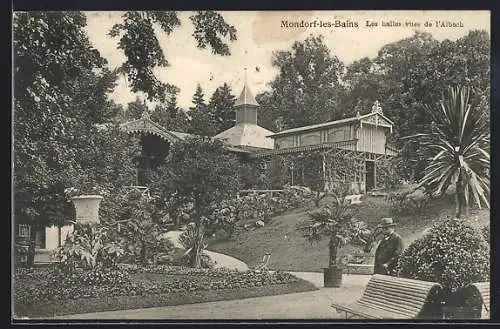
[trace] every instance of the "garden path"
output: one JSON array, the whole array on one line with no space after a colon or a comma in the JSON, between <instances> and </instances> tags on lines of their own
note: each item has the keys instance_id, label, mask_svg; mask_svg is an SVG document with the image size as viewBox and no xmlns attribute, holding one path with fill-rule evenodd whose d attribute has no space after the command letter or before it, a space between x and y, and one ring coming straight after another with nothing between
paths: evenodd
<instances>
[{"instance_id":1,"label":"garden path","mask_svg":"<svg viewBox=\"0 0 500 329\"><path fill-rule=\"evenodd\" d=\"M249 269L245 263L240 260L230 256L223 254L207 250L206 252L211 258L211 259L215 261L215 268L224 268L235 269L239 270L244 271ZM173 243L175 247L180 248L184 248L178 241L179 237L182 233L182 231L170 231L166 233L165 232L164 237L169 238Z\"/></svg>"}]
</instances>

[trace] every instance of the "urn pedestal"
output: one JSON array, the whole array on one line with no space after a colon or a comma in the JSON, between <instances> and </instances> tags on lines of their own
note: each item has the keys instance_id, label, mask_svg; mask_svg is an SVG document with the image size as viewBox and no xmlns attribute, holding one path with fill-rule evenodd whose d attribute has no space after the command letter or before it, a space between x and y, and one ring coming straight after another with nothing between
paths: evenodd
<instances>
[{"instance_id":1,"label":"urn pedestal","mask_svg":"<svg viewBox=\"0 0 500 329\"><path fill-rule=\"evenodd\" d=\"M101 195L80 195L72 198L73 203L76 211L76 223L81 224L86 224L99 223L99 209L100 203L103 198Z\"/></svg>"},{"instance_id":2,"label":"urn pedestal","mask_svg":"<svg viewBox=\"0 0 500 329\"><path fill-rule=\"evenodd\" d=\"M333 266L335 267L323 268L324 278L324 287L341 287L342 285L343 271L344 271L343 267L337 266Z\"/></svg>"}]
</instances>

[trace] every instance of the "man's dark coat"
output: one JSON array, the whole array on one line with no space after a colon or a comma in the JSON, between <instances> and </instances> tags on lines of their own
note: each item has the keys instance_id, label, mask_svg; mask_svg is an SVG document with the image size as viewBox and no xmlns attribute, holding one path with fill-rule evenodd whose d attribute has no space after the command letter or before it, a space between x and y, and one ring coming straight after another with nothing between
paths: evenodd
<instances>
[{"instance_id":1,"label":"man's dark coat","mask_svg":"<svg viewBox=\"0 0 500 329\"><path fill-rule=\"evenodd\" d=\"M397 233L393 232L390 236L384 237L377 247L375 255L374 270L374 274L383 274L390 275L394 274L394 271L397 264L398 258L403 250L403 242L401 237ZM383 263L388 265L387 269L383 267Z\"/></svg>"}]
</instances>

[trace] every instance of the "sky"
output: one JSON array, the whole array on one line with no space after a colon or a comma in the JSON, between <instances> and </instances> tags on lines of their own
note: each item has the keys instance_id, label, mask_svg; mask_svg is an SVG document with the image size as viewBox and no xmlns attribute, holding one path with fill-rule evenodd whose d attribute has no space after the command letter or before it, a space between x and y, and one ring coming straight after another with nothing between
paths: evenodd
<instances>
[{"instance_id":1,"label":"sky","mask_svg":"<svg viewBox=\"0 0 500 329\"><path fill-rule=\"evenodd\" d=\"M413 35L416 30L428 32L436 39L441 41L445 39L455 40L476 29L490 31L490 11L263 11L224 11L220 13L227 22L237 29L237 41L229 43L231 56L213 55L209 48L202 50L197 48L195 40L191 35L194 29L189 19L193 12L179 12L180 26L169 35L157 30L157 36L170 66L165 68L160 68L155 71L159 80L173 84L180 88L178 99L179 106L186 109L192 106L192 97L198 83L202 86L206 102L217 87L226 82L231 86L234 94L238 96L243 86L246 67L248 84L254 95L270 89L269 84L277 74L277 70L271 65L273 51L289 50L294 42L303 40L309 36L322 34L330 51L347 65L364 57L376 57L379 49L387 43L394 42ZM122 12L102 12L87 12L87 32L92 43L108 61L110 68L119 67L125 60L125 56L117 46L119 38L111 38L108 33L113 25L121 21ZM125 105L139 97L143 99L144 95L131 93L125 77L121 77L115 90L110 97L118 103ZM327 27L324 23L335 23L335 21L344 22L347 27ZM301 27L290 26L290 24L302 22L317 26ZM455 26L436 26L436 21L455 23ZM419 23L418 28L414 23L406 27L406 22ZM283 21L288 21L288 27L283 26ZM429 22L432 26L425 26L424 22Z\"/></svg>"}]
</instances>

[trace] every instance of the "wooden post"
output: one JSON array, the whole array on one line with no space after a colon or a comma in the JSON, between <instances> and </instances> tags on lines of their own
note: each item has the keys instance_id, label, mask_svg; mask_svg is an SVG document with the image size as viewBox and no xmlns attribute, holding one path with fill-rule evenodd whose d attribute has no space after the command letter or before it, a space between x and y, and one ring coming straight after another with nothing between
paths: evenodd
<instances>
[{"instance_id":1,"label":"wooden post","mask_svg":"<svg viewBox=\"0 0 500 329\"><path fill-rule=\"evenodd\" d=\"M323 183L323 189L326 194L327 188L326 169L325 156L325 151L323 151L322 154L322 165Z\"/></svg>"}]
</instances>

